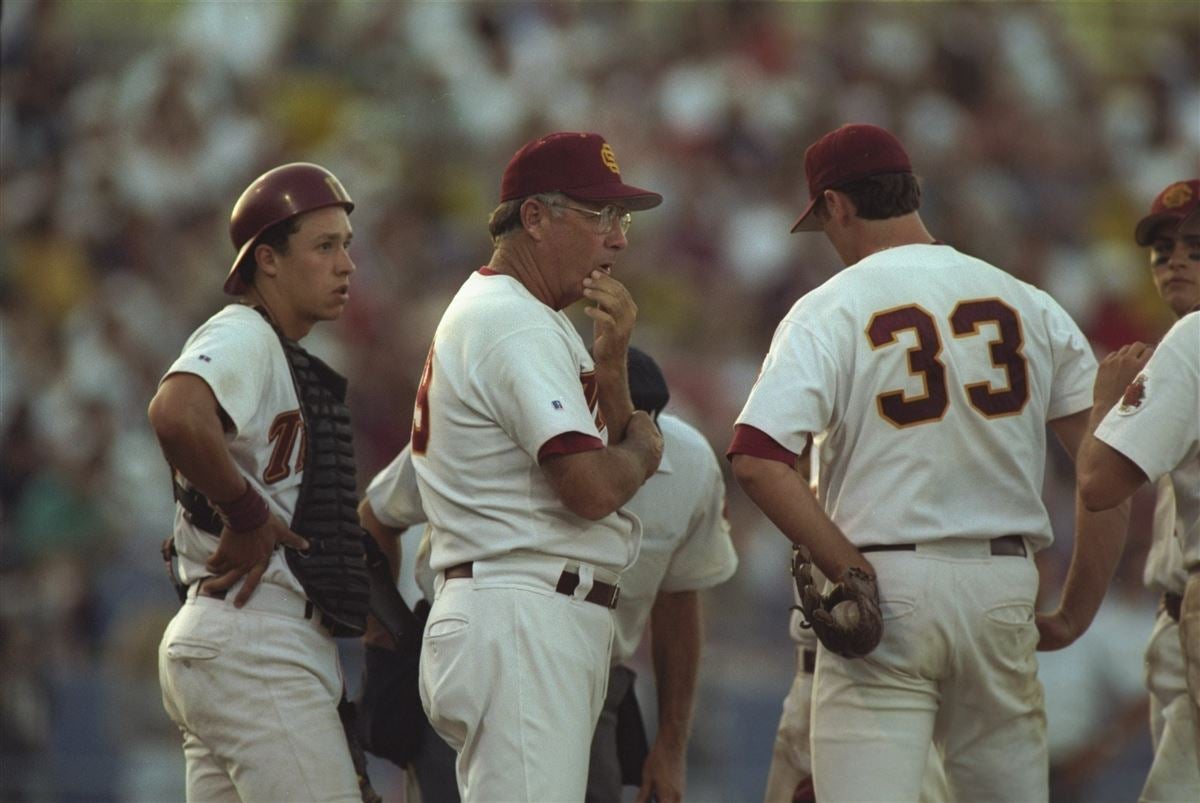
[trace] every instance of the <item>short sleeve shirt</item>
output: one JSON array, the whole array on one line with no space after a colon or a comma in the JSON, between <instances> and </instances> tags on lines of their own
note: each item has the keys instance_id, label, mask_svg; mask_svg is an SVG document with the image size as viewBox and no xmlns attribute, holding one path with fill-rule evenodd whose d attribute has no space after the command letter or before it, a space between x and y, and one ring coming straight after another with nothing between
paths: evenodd
<instances>
[{"instance_id":1,"label":"short sleeve shirt","mask_svg":"<svg viewBox=\"0 0 1200 803\"><path fill-rule=\"evenodd\" d=\"M907 245L872 254L800 299L778 326L758 379L737 422L762 432L790 452L800 454L809 436L823 434L820 494L832 519L856 545L922 542L949 537L990 538L1013 532L1028 536L1039 548L1052 540L1050 521L1041 499L1048 421L1089 409L1096 364L1086 338L1062 308L1045 293L988 264L943 245Z\"/></svg>"},{"instance_id":2,"label":"short sleeve shirt","mask_svg":"<svg viewBox=\"0 0 1200 803\"><path fill-rule=\"evenodd\" d=\"M436 572L462 562L484 560L521 550L584 562L618 574L636 559L641 529L635 516L620 510L595 522L573 514L557 497L537 462L542 448L559 436L574 434L602 448L606 438L599 415L594 366L584 344L566 315L541 303L519 282L508 275L473 273L449 305L437 329L419 391L414 417L413 456L420 493L431 528L431 565Z\"/></svg>"},{"instance_id":3,"label":"short sleeve shirt","mask_svg":"<svg viewBox=\"0 0 1200 803\"><path fill-rule=\"evenodd\" d=\"M180 355L163 377L186 372L204 380L235 427L225 435L229 450L240 472L267 501L272 513L290 525L302 479L305 432L294 381L276 332L257 311L243 305L228 305L203 324L188 338ZM210 574L203 565L216 549L217 537L192 526L177 503L174 530L182 583L190 584ZM275 550L262 582L273 582L303 594L303 589L290 571L281 550Z\"/></svg>"},{"instance_id":4,"label":"short sleeve shirt","mask_svg":"<svg viewBox=\"0 0 1200 803\"><path fill-rule=\"evenodd\" d=\"M1200 312L1192 312L1177 321L1157 348L1143 371L1127 389L1121 401L1109 412L1096 430L1096 437L1133 461L1152 481L1169 474L1175 502L1176 522L1186 569L1200 564Z\"/></svg>"}]
</instances>

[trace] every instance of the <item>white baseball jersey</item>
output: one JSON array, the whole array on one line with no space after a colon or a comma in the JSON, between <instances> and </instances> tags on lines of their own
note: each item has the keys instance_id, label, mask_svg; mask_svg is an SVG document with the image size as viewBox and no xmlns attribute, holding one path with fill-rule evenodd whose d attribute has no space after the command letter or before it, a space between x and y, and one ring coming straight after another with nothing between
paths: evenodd
<instances>
[{"instance_id":1,"label":"white baseball jersey","mask_svg":"<svg viewBox=\"0 0 1200 803\"><path fill-rule=\"evenodd\" d=\"M639 559L621 576L621 601L614 613L616 628L612 659L614 664L628 660L639 644L658 591L675 592L710 588L728 579L738 567L724 511L725 483L710 444L698 430L676 417L663 413L657 420L664 437L664 453L658 469L625 507L642 521L643 536ZM366 495L379 522L402 530L426 520L408 446L370 482ZM429 565L428 539L426 535L417 553L415 571L417 582L428 599L433 599L433 573Z\"/></svg>"},{"instance_id":2,"label":"white baseball jersey","mask_svg":"<svg viewBox=\"0 0 1200 803\"><path fill-rule=\"evenodd\" d=\"M1173 488L1176 512L1176 530L1179 534L1186 569L1200 565L1200 312L1192 312L1178 320L1159 345L1143 371L1127 389L1121 401L1109 412L1096 430L1096 437L1130 459L1153 481L1169 473Z\"/></svg>"},{"instance_id":3,"label":"white baseball jersey","mask_svg":"<svg viewBox=\"0 0 1200 803\"><path fill-rule=\"evenodd\" d=\"M635 516L620 510L596 522L573 514L561 503L538 464L548 444L568 452L603 447L606 438L598 412L598 391L592 358L566 315L541 303L515 278L482 270L471 275L449 305L437 329L418 391L412 439L414 462L423 505L432 527L432 568L439 572L458 563L491 559L520 549L575 560L620 574L636 558L642 529Z\"/></svg>"},{"instance_id":4,"label":"white baseball jersey","mask_svg":"<svg viewBox=\"0 0 1200 803\"><path fill-rule=\"evenodd\" d=\"M383 469L369 483L365 495L377 520L383 525L400 530L404 530L427 521L423 507L413 463L410 443ZM415 581L423 597L431 603L434 598L434 574L429 564L430 556L430 528L425 527L413 563ZM402 569L412 552L400 544ZM402 570L400 586L404 586L407 573Z\"/></svg>"},{"instance_id":5,"label":"white baseball jersey","mask_svg":"<svg viewBox=\"0 0 1200 803\"><path fill-rule=\"evenodd\" d=\"M181 354L164 375L191 373L203 378L236 429L225 434L229 450L240 471L267 502L272 513L290 525L301 486L306 433L291 371L275 330L256 310L242 304L228 305L199 327L186 342ZM185 517L181 505L176 505L174 536L179 558L180 580L187 585L212 574L204 566L216 548L218 538L193 526ZM261 582L275 583L304 595L303 589L288 567L282 550L275 550Z\"/></svg>"},{"instance_id":6,"label":"white baseball jersey","mask_svg":"<svg viewBox=\"0 0 1200 803\"><path fill-rule=\"evenodd\" d=\"M800 454L809 435L823 433L820 497L834 522L858 545L922 542L957 536L988 538L1011 533L1025 534L1039 548L1053 540L1049 519L1041 500L1045 455L1045 423L1089 408L1096 363L1083 333L1048 294L990 265L944 245L906 245L868 256L800 299L780 323L758 379L737 422L740 427L730 452L747 451L738 444L747 424L794 454Z\"/></svg>"}]
</instances>

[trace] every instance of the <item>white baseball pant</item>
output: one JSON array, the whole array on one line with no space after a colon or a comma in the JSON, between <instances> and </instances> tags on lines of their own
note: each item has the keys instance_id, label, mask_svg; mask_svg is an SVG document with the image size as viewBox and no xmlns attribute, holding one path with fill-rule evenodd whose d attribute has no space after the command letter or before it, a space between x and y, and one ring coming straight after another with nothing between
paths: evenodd
<instances>
[{"instance_id":1,"label":"white baseball pant","mask_svg":"<svg viewBox=\"0 0 1200 803\"><path fill-rule=\"evenodd\" d=\"M456 768L462 801L584 801L593 733L605 696L614 626L610 609L584 600L596 570L586 566L577 569L582 581L571 597L554 591L567 560L525 553L515 556L473 564L473 577L447 580L439 573L434 601L426 627L420 665L420 690L424 707L435 730L459 753Z\"/></svg>"},{"instance_id":2,"label":"white baseball pant","mask_svg":"<svg viewBox=\"0 0 1200 803\"><path fill-rule=\"evenodd\" d=\"M1196 739L1191 706L1189 699L1178 624L1166 611L1159 614L1147 646L1145 658L1146 685L1150 695L1151 734L1155 752L1152 765L1139 799L1140 803L1167 803L1173 801L1200 800L1200 763L1197 759Z\"/></svg>"},{"instance_id":3,"label":"white baseball pant","mask_svg":"<svg viewBox=\"0 0 1200 803\"><path fill-rule=\"evenodd\" d=\"M1040 803L1048 798L1048 764L1043 696L1035 655L1038 634L1033 617L1039 576L1030 557L991 555L987 540L945 539L907 551L878 552L868 555L878 574L884 623L882 643L867 658L848 660L819 647L814 684L812 751L817 800L848 801L917 800L921 793L931 741L942 753L951 799Z\"/></svg>"},{"instance_id":4,"label":"white baseball pant","mask_svg":"<svg viewBox=\"0 0 1200 803\"><path fill-rule=\"evenodd\" d=\"M241 610L233 606L238 584L221 600L197 595L194 583L185 604L168 625L159 648L159 671L165 709L182 732L186 766L186 796L188 801L336 801L358 803L362 798L337 709L343 686L335 642L314 618L305 619L306 599L278 585L262 583Z\"/></svg>"}]
</instances>

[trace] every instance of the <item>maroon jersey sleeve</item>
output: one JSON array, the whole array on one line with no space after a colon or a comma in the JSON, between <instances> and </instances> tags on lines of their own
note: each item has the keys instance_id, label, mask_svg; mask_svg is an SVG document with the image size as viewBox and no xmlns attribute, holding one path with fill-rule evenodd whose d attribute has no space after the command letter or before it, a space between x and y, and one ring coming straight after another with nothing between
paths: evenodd
<instances>
[{"instance_id":1,"label":"maroon jersey sleeve","mask_svg":"<svg viewBox=\"0 0 1200 803\"><path fill-rule=\"evenodd\" d=\"M592 450L603 449L605 445L598 437L578 432L567 432L556 436L544 443L539 450L537 459L539 463L551 456L572 454Z\"/></svg>"},{"instance_id":2,"label":"maroon jersey sleeve","mask_svg":"<svg viewBox=\"0 0 1200 803\"><path fill-rule=\"evenodd\" d=\"M744 454L754 457L782 462L790 466L795 466L798 456L784 447L764 432L750 425L744 424L737 424L734 429L734 435L726 454L727 459L731 459L736 454Z\"/></svg>"}]
</instances>

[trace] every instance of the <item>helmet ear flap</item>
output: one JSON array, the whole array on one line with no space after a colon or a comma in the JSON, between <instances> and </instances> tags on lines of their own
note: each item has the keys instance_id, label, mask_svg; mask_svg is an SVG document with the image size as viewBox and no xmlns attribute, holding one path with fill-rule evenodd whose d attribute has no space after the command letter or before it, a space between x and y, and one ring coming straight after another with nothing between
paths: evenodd
<instances>
[{"instance_id":1,"label":"helmet ear flap","mask_svg":"<svg viewBox=\"0 0 1200 803\"><path fill-rule=\"evenodd\" d=\"M291 163L274 168L258 177L242 194L233 208L230 221L230 236L237 253L224 285L225 293L238 296L248 289L256 264L252 252L259 237L270 227L303 213L330 206L342 205L348 214L354 209L354 203L339 180L327 169L313 163Z\"/></svg>"}]
</instances>

